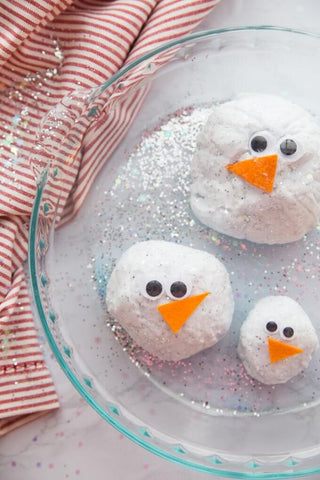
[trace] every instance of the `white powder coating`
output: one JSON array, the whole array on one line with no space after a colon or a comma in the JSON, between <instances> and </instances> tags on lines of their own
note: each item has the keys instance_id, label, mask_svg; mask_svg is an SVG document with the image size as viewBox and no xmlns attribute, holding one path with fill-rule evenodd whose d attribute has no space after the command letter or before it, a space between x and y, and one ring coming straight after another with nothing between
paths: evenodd
<instances>
[{"instance_id":1,"label":"white powder coating","mask_svg":"<svg viewBox=\"0 0 320 480\"><path fill-rule=\"evenodd\" d=\"M136 343L152 354L157 355L160 359L177 361L191 356L202 350L212 346L216 343L225 335L229 328L232 320L234 304L228 273L223 264L214 256L205 252L165 241L147 241L133 245L123 254L112 273L107 288L106 302L109 313L123 326ZM188 287L190 296L202 294L206 292L211 292L202 302L186 321L177 334L174 334L156 307L174 301L168 294L171 284L176 281L183 281ZM163 286L163 294L157 299L145 298L146 284L153 280L158 280Z\"/></svg>"},{"instance_id":2,"label":"white powder coating","mask_svg":"<svg viewBox=\"0 0 320 480\"><path fill-rule=\"evenodd\" d=\"M313 354L318 347L318 338L315 330L309 318L300 305L291 298L284 296L269 296L262 299L257 303L244 322L241 328L238 349L238 353L248 373L254 378L265 384L273 384L284 383L304 370L309 364ZM274 363L270 363L268 343L268 336L276 340L296 347L303 350L304 352L278 361ZM278 327L277 331L273 333L267 331L266 326L269 321L275 322ZM294 331L294 335L290 340L284 336L283 331L287 327L291 327Z\"/></svg>"},{"instance_id":3,"label":"white powder coating","mask_svg":"<svg viewBox=\"0 0 320 480\"><path fill-rule=\"evenodd\" d=\"M191 208L201 222L222 233L241 239L247 239L254 242L272 244L296 241L317 225L320 215L320 127L313 117L300 107L280 97L260 94L244 94L230 101L215 107L198 137L196 150L192 164ZM247 159L274 154L278 154L278 165L272 194L261 190L226 169L226 165ZM261 132L268 141L267 149L260 154L251 150L250 139ZM281 153L280 144L285 139L293 139L298 147L296 153L290 156Z\"/></svg>"}]
</instances>

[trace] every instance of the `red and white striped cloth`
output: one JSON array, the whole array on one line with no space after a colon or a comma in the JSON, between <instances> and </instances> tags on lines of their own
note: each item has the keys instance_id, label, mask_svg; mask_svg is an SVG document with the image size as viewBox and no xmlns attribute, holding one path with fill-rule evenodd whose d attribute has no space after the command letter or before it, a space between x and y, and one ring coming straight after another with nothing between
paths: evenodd
<instances>
[{"instance_id":1,"label":"red and white striped cloth","mask_svg":"<svg viewBox=\"0 0 320 480\"><path fill-rule=\"evenodd\" d=\"M58 400L50 374L44 362L33 322L30 300L23 271L23 264L26 260L29 222L36 186L34 167L30 161L37 144L36 134L41 118L71 92L80 88L89 89L106 81L124 64L162 43L189 33L220 0L0 0L0 227L0 435L59 406ZM97 174L121 139L144 97L143 90L128 101L123 101L122 108L111 116L101 115L88 126L83 124L78 133L81 138L81 149L75 149L70 162L63 158L63 148L55 161L60 180L46 193L53 208L59 197L59 212L63 222L70 220L80 208Z\"/></svg>"}]
</instances>

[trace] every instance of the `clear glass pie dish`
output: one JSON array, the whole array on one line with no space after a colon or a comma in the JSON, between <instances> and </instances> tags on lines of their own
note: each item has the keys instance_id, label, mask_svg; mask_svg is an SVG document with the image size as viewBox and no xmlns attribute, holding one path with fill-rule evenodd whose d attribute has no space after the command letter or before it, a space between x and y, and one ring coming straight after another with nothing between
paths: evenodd
<instances>
[{"instance_id":1,"label":"clear glass pie dish","mask_svg":"<svg viewBox=\"0 0 320 480\"><path fill-rule=\"evenodd\" d=\"M133 62L103 85L88 92L75 92L43 120L39 136L39 159L42 148L49 154L50 162L46 165L35 156L32 160L37 177L37 191L30 227L29 266L35 307L58 362L80 394L103 418L133 441L159 456L197 470L221 477L266 479L297 478L320 472L320 400L319 351L305 372L286 384L269 386L260 384L246 374L236 352L240 326L251 305L262 295L286 293L303 303L319 334L319 229L314 229L300 241L285 245L258 245L219 234L197 221L189 207L190 164L199 130L206 120L211 107L244 92L270 93L282 96L302 106L316 117L320 115L320 38L316 35L273 27L249 27L226 30L200 32L166 45ZM211 252L224 262L230 274L236 301L234 320L229 334L216 346L180 362L160 361L137 346L116 321L108 316L105 291L112 269L123 251L134 243L149 239L168 240ZM70 161L70 152L80 149L85 130L103 114L106 121L115 118L125 126L116 146L99 172L82 208L72 222L55 229L60 203L50 201L50 195L59 179L57 164ZM139 106L129 120L121 118L121 111L136 101Z\"/></svg>"}]
</instances>

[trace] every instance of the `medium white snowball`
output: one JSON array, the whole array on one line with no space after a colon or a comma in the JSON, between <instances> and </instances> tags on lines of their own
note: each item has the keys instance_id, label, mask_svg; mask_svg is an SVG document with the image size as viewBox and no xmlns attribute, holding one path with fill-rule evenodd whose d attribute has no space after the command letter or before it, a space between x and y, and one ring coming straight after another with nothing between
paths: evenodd
<instances>
[{"instance_id":1,"label":"medium white snowball","mask_svg":"<svg viewBox=\"0 0 320 480\"><path fill-rule=\"evenodd\" d=\"M276 96L259 94L246 94L213 108L212 113L198 137L196 150L192 164L191 208L201 222L218 231L236 238L247 239L254 242L272 244L296 241L317 225L320 215L320 127L311 115L298 106ZM270 193L255 186L226 169L226 165L253 158L260 157L277 154L277 166L273 191ZM266 141L266 147L262 152L253 151L252 140L256 135L263 136ZM287 139L297 147L295 153L288 154L282 153Z\"/></svg>"},{"instance_id":2,"label":"medium white snowball","mask_svg":"<svg viewBox=\"0 0 320 480\"><path fill-rule=\"evenodd\" d=\"M231 324L234 306L233 296L228 274L222 263L211 254L165 241L146 241L134 245L122 255L112 274L108 284L106 300L109 313L126 329L135 342L151 353L164 360L177 360L186 358L215 344L225 335ZM181 288L182 282L185 286L186 292L183 298L190 299L194 296L210 292L188 318L176 335L166 322L157 307L164 304L177 302L179 298L174 298L175 286ZM151 297L147 292L148 283L151 293L156 297Z\"/></svg>"},{"instance_id":3,"label":"medium white snowball","mask_svg":"<svg viewBox=\"0 0 320 480\"><path fill-rule=\"evenodd\" d=\"M308 316L297 302L287 296L269 296L259 300L241 327L238 353L248 373L254 378L265 384L273 384L284 383L298 374L308 366L313 354L318 347L318 338L315 330ZM275 356L286 351L286 346L295 347L302 352L271 363L272 352ZM275 352L270 351L268 337L274 340L271 346L275 345Z\"/></svg>"}]
</instances>

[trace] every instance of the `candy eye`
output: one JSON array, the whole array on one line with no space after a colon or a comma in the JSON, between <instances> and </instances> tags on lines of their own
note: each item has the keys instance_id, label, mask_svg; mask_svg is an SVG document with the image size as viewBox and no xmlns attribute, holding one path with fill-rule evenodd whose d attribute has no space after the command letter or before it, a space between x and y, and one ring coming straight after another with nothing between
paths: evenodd
<instances>
[{"instance_id":1,"label":"candy eye","mask_svg":"<svg viewBox=\"0 0 320 480\"><path fill-rule=\"evenodd\" d=\"M265 327L267 332L271 333L275 333L278 329L278 327L277 323L273 321L269 321L266 325Z\"/></svg>"},{"instance_id":2,"label":"candy eye","mask_svg":"<svg viewBox=\"0 0 320 480\"><path fill-rule=\"evenodd\" d=\"M294 329L291 327L285 327L282 332L283 336L288 339L291 339L294 335Z\"/></svg>"},{"instance_id":3,"label":"candy eye","mask_svg":"<svg viewBox=\"0 0 320 480\"><path fill-rule=\"evenodd\" d=\"M151 280L146 283L145 287L142 291L143 295L147 298L154 300L155 300L160 297L163 291L163 287L161 282L157 280Z\"/></svg>"},{"instance_id":4,"label":"candy eye","mask_svg":"<svg viewBox=\"0 0 320 480\"><path fill-rule=\"evenodd\" d=\"M176 281L171 285L170 290L171 295L176 298L181 298L185 296L187 292L187 287L185 283L180 281Z\"/></svg>"},{"instance_id":5,"label":"candy eye","mask_svg":"<svg viewBox=\"0 0 320 480\"><path fill-rule=\"evenodd\" d=\"M250 144L251 150L253 150L255 152L262 152L266 150L268 145L268 142L264 135L256 135L251 139Z\"/></svg>"},{"instance_id":6,"label":"candy eye","mask_svg":"<svg viewBox=\"0 0 320 480\"><path fill-rule=\"evenodd\" d=\"M270 132L266 131L262 131L260 132L256 132L250 137L248 146L251 153L254 157L266 155L269 153L274 153L273 148L276 142L275 138L273 136Z\"/></svg>"},{"instance_id":7,"label":"candy eye","mask_svg":"<svg viewBox=\"0 0 320 480\"><path fill-rule=\"evenodd\" d=\"M294 155L297 151L297 146L296 142L292 139L288 138L285 138L280 144L280 150L283 155L289 156Z\"/></svg>"},{"instance_id":8,"label":"candy eye","mask_svg":"<svg viewBox=\"0 0 320 480\"><path fill-rule=\"evenodd\" d=\"M281 157L288 162L294 162L298 160L303 156L304 152L301 145L295 140L290 136L284 136L279 140L278 147L278 152Z\"/></svg>"},{"instance_id":9,"label":"candy eye","mask_svg":"<svg viewBox=\"0 0 320 480\"><path fill-rule=\"evenodd\" d=\"M177 280L168 285L167 292L168 296L175 300L177 300L185 298L190 295L190 290L191 290L189 285L188 282Z\"/></svg>"}]
</instances>

